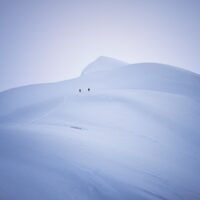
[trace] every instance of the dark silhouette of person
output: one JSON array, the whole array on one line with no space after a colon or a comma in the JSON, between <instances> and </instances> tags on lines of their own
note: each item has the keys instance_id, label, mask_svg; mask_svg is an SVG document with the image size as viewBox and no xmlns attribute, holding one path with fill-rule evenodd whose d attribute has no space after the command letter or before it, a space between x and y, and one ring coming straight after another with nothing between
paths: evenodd
<instances>
[{"instance_id":1,"label":"dark silhouette of person","mask_svg":"<svg viewBox=\"0 0 200 200\"><path fill-rule=\"evenodd\" d=\"M90 91L90 88L88 88L88 91Z\"/></svg>"},{"instance_id":2,"label":"dark silhouette of person","mask_svg":"<svg viewBox=\"0 0 200 200\"><path fill-rule=\"evenodd\" d=\"M80 94L81 93L81 89L79 89Z\"/></svg>"}]
</instances>

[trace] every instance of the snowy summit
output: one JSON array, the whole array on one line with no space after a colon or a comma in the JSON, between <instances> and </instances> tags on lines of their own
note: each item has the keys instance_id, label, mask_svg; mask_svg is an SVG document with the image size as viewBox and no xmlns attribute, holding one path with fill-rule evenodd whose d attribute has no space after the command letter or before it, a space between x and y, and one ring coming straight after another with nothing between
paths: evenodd
<instances>
[{"instance_id":1,"label":"snowy summit","mask_svg":"<svg viewBox=\"0 0 200 200\"><path fill-rule=\"evenodd\" d=\"M155 63L130 64L107 57L101 57L86 67L79 78L56 83L32 85L13 89L0 93L0 199L5 200L94 200L147 200L170 199L177 200L184 199L199 200L200 196L199 188L200 182L200 159L199 155L200 149L200 75L172 66Z\"/></svg>"}]
</instances>

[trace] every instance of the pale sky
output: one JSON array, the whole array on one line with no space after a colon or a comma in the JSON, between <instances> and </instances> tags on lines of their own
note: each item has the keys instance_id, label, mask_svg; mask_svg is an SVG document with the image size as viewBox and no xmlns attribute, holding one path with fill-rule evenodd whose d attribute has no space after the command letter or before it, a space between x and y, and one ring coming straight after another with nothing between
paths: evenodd
<instances>
[{"instance_id":1,"label":"pale sky","mask_svg":"<svg viewBox=\"0 0 200 200\"><path fill-rule=\"evenodd\" d=\"M196 0L0 0L0 91L19 86L38 83L61 81L79 76L81 72L87 64L93 61L100 56L108 56L131 63L146 62L155 62L168 64L178 66L195 72L200 73L200 60L199 56L200 48L200 1Z\"/></svg>"}]
</instances>

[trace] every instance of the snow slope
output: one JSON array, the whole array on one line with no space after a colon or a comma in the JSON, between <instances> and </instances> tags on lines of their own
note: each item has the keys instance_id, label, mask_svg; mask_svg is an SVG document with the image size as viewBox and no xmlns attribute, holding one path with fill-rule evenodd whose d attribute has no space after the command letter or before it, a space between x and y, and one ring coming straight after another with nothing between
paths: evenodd
<instances>
[{"instance_id":1,"label":"snow slope","mask_svg":"<svg viewBox=\"0 0 200 200\"><path fill-rule=\"evenodd\" d=\"M79 78L58 83L35 85L13 89L0 93L0 199L7 200L39 200L50 199L54 200L71 199L79 200L114 199L140 200L147 199L186 199L200 199L199 187L200 183L200 159L199 155L200 149L200 75L171 66L153 63L129 64L111 58L101 57L87 67Z\"/></svg>"}]
</instances>

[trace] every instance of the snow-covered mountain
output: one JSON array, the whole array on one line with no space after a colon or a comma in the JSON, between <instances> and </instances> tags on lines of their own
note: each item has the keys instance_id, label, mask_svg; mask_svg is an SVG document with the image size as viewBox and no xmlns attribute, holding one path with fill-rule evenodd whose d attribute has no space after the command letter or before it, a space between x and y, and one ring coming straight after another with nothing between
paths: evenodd
<instances>
[{"instance_id":1,"label":"snow-covered mountain","mask_svg":"<svg viewBox=\"0 0 200 200\"><path fill-rule=\"evenodd\" d=\"M7 200L27 200L39 200L50 199L54 200L71 199L79 200L114 199L140 200L147 199L192 199L200 199L200 175L199 171L200 165L200 75L172 66L154 63L130 64L105 57L101 57L89 65L88 65L79 78L56 83L35 85L17 88L0 93L0 199Z\"/></svg>"}]
</instances>

